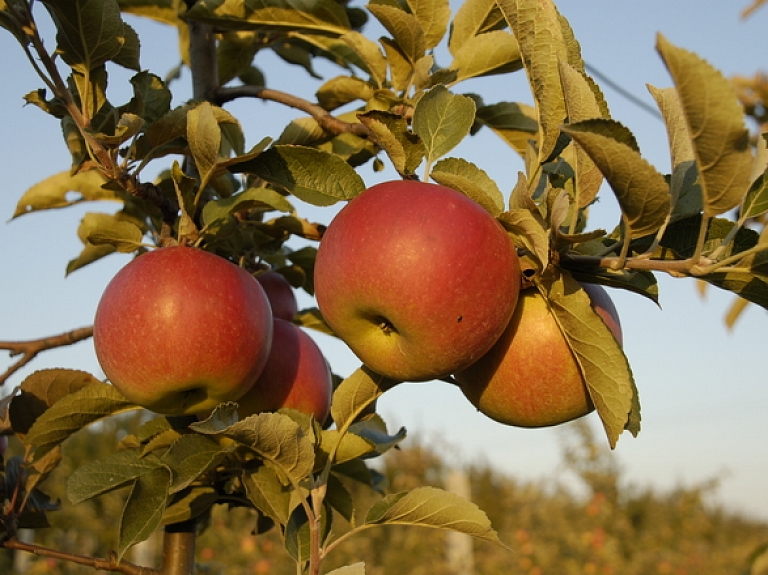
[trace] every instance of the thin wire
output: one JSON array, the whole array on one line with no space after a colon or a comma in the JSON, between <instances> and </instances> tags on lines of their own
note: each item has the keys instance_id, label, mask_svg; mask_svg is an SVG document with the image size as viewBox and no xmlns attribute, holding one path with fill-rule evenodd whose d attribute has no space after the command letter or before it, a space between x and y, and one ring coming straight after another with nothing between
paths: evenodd
<instances>
[{"instance_id":1,"label":"thin wire","mask_svg":"<svg viewBox=\"0 0 768 575\"><path fill-rule=\"evenodd\" d=\"M610 78L592 66L585 63L586 70L604 84L608 86L630 102L652 115L658 119L663 121L663 118L658 110L632 93L625 89Z\"/></svg>"}]
</instances>

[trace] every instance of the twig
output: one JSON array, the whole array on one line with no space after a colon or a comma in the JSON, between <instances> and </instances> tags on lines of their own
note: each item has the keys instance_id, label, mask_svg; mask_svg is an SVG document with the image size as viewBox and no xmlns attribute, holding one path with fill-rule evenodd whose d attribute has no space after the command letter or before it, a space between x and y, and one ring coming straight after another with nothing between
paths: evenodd
<instances>
[{"instance_id":1,"label":"twig","mask_svg":"<svg viewBox=\"0 0 768 575\"><path fill-rule=\"evenodd\" d=\"M76 329L57 335L34 340L24 341L0 341L0 349L9 350L11 357L19 355L23 356L7 369L0 377L0 386L2 386L8 378L21 368L34 359L40 352L55 348L73 344L89 338L93 335L93 327L89 326Z\"/></svg>"},{"instance_id":2,"label":"twig","mask_svg":"<svg viewBox=\"0 0 768 575\"><path fill-rule=\"evenodd\" d=\"M250 86L241 86L218 88L213 95L213 101L218 104L222 104L243 97L255 98L272 101L306 112L325 130L334 134L352 133L363 138L371 138L371 133L365 125L358 123L351 123L338 119L320 106L294 95L261 86Z\"/></svg>"},{"instance_id":3,"label":"twig","mask_svg":"<svg viewBox=\"0 0 768 575\"><path fill-rule=\"evenodd\" d=\"M118 561L116 555L111 554L109 558L99 558L69 553L18 540L13 538L2 543L2 546L8 549L28 552L40 556L69 562L92 567L97 570L101 570L122 573L125 575L157 575L159 571L153 568L143 567L124 561Z\"/></svg>"}]
</instances>

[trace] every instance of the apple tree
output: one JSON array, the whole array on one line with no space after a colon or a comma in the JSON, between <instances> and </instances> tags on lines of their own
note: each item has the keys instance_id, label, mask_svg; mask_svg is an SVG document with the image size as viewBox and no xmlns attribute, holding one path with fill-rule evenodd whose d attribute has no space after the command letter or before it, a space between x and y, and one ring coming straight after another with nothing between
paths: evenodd
<instances>
[{"instance_id":1,"label":"apple tree","mask_svg":"<svg viewBox=\"0 0 768 575\"><path fill-rule=\"evenodd\" d=\"M103 325L34 340L2 342L1 347L20 357L3 375L0 431L21 441L23 454L2 460L0 541L4 547L127 574L194 572L195 538L215 504L252 508L256 534L275 529L301 573L318 574L332 549L362 530L392 524L449 529L501 544L485 513L467 500L430 486L389 494L368 462L403 442L406 430L390 430L376 411L377 398L398 384L434 378L459 387L482 410L506 425L554 425L596 409L612 448L624 431L640 431L640 403L614 309L597 294L602 284L657 301L656 273L697 279L768 308L768 232L751 226L768 212L768 148L764 136L752 137L732 84L700 57L658 36L656 49L671 75L671 87L649 88L667 125L672 171L664 175L644 159L629 128L612 119L600 87L587 72L573 30L550 0L467 0L453 13L447 0L375 0L364 6L326 0L299 3L282 0L0 0L0 26L16 39L41 83L27 88L25 101L57 121L72 161L21 195L14 218L83 202L117 201L117 211L86 214L76 232L84 247L65 267L69 274L117 252L137 255L123 270L138 269L158 253L203 253L246 282L246 290L272 305L232 329L247 297L225 285L209 291L215 268L160 266L142 281L131 279ZM16 537L20 528L42 528L59 506L45 495L45 480L60 463L66 438L100 421L144 409L143 424L108 454L75 470L68 481L68 506L123 489L125 504L113 555L103 559L26 543ZM154 19L178 31L181 67L191 72L192 98L173 106L174 81L144 67L139 36L122 14ZM286 344L272 322L286 322L304 336L314 330L341 337L361 360L361 367L342 380L321 360L302 372L300 346ZM462 140L489 129L524 160L514 190L502 190L481 166L451 154ZM40 369L11 388L12 376L40 352L94 337L106 378L76 370ZM338 71L312 95L270 89L256 61L265 51L313 73L313 62L324 59ZM540 367L553 344L572 362L572 388L582 405L551 418L560 389L528 389L524 372ZM297 116L280 132L251 143L228 104L241 99L267 100L295 110ZM205 371L252 328L261 331L260 351L231 390L222 383L232 372ZM465 80L489 76L506 83L512 74L528 79L530 101L491 101L463 90ZM431 341L423 326L445 315L456 330L493 323L466 358L461 338ZM161 529L164 533L163 566L144 569L125 560L127 549ZM375 192L362 176L390 169L394 194L360 208L342 231L341 214ZM587 211L600 194L614 194L620 210L613 230L590 227ZM382 495L372 507L361 511L344 482L361 482ZM109 70L130 70L129 98L113 102ZM524 347L516 372L481 363L490 351L501 356ZM306 206L346 205L338 216L318 222L304 216ZM388 368L413 343L422 372ZM491 279L479 295L458 271L473 265ZM528 313L549 326L551 340L527 340ZM477 229L470 213L489 230L459 265L455 263ZM293 288L314 296L317 284L319 307L297 310ZM288 389L306 372L302 397L315 403L288 402ZM354 259L361 242L372 239L380 253ZM522 423L508 411L528 403L535 415ZM472 323L480 298L492 317ZM256 384L268 357L282 363ZM441 191L440 200L422 199L422 186ZM338 574L364 574L362 563L338 569ZM174 389L176 368L193 384ZM270 294L266 274L278 274L281 285ZM456 309L424 291L457 298ZM153 397L136 393L139 372ZM371 26L384 32L377 40L366 34ZM263 395L244 400L251 387ZM495 388L484 401L481 387ZM110 287L101 303L109 309Z\"/></svg>"}]
</instances>

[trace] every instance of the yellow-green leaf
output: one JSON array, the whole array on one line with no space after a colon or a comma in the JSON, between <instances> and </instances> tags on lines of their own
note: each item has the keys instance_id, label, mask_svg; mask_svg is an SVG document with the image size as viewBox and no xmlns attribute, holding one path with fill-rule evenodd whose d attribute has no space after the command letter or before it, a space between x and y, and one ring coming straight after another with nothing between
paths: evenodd
<instances>
[{"instance_id":1,"label":"yellow-green leaf","mask_svg":"<svg viewBox=\"0 0 768 575\"><path fill-rule=\"evenodd\" d=\"M522 68L522 62L520 50L518 43L514 36L507 31L497 30L471 37L455 52L450 68L458 71L457 80L463 80L468 78L513 72Z\"/></svg>"},{"instance_id":2,"label":"yellow-green leaf","mask_svg":"<svg viewBox=\"0 0 768 575\"><path fill-rule=\"evenodd\" d=\"M559 71L559 61L569 61L568 47L565 42L561 28L560 17L553 3L548 1L534 0L499 0L498 4L519 44L523 61L536 104L540 129L539 134L538 161L543 162L549 158L556 146L560 131L559 127L565 121L567 113Z\"/></svg>"},{"instance_id":3,"label":"yellow-green leaf","mask_svg":"<svg viewBox=\"0 0 768 575\"><path fill-rule=\"evenodd\" d=\"M609 120L597 120L564 126L563 130L575 140L587 153L595 163L608 181L617 198L631 237L640 237L653 234L659 230L665 222L670 210L670 202L669 187L664 177L632 147L605 134L617 123Z\"/></svg>"},{"instance_id":4,"label":"yellow-green leaf","mask_svg":"<svg viewBox=\"0 0 768 575\"><path fill-rule=\"evenodd\" d=\"M451 54L455 56L458 51L472 38L479 34L497 29L506 22L495 0L467 0L462 2L455 14L451 24L451 29L448 47Z\"/></svg>"},{"instance_id":5,"label":"yellow-green leaf","mask_svg":"<svg viewBox=\"0 0 768 575\"><path fill-rule=\"evenodd\" d=\"M415 108L412 122L413 130L421 139L424 144L427 161L431 162L443 156L460 143L463 138L468 135L474 120L476 107L473 99L467 96L455 95L451 93L443 86L436 86L422 96Z\"/></svg>"},{"instance_id":6,"label":"yellow-green leaf","mask_svg":"<svg viewBox=\"0 0 768 575\"><path fill-rule=\"evenodd\" d=\"M749 187L752 159L748 130L745 125L743 108L737 98L732 84L710 64L695 54L672 45L661 35L657 36L657 49L673 79L688 126L699 170L705 215L712 217L738 206Z\"/></svg>"},{"instance_id":7,"label":"yellow-green leaf","mask_svg":"<svg viewBox=\"0 0 768 575\"><path fill-rule=\"evenodd\" d=\"M459 191L466 195L482 206L496 218L504 209L504 198L495 181L490 178L487 173L471 162L458 158L447 158L436 163L430 174L431 178L439 184Z\"/></svg>"},{"instance_id":8,"label":"yellow-green leaf","mask_svg":"<svg viewBox=\"0 0 768 575\"><path fill-rule=\"evenodd\" d=\"M475 504L453 493L433 487L419 487L409 491L387 496L378 502L368 511L365 524L397 524L445 529L463 533L495 543L501 543L486 514Z\"/></svg>"},{"instance_id":9,"label":"yellow-green leaf","mask_svg":"<svg viewBox=\"0 0 768 575\"><path fill-rule=\"evenodd\" d=\"M382 87L386 78L387 62L381 52L377 43L367 38L359 32L351 31L341 36L341 40L351 47L357 54L365 64L372 79L378 88Z\"/></svg>"},{"instance_id":10,"label":"yellow-green leaf","mask_svg":"<svg viewBox=\"0 0 768 575\"><path fill-rule=\"evenodd\" d=\"M444 36L446 32L450 18L451 12L450 4L448 0L407 0L407 4L421 26L423 31L425 47L428 51L438 45Z\"/></svg>"},{"instance_id":11,"label":"yellow-green leaf","mask_svg":"<svg viewBox=\"0 0 768 575\"><path fill-rule=\"evenodd\" d=\"M367 8L392 36L395 42L409 61L413 64L425 55L427 47L424 31L419 21L415 15L407 12L393 5L381 4L367 4Z\"/></svg>"},{"instance_id":12,"label":"yellow-green leaf","mask_svg":"<svg viewBox=\"0 0 768 575\"><path fill-rule=\"evenodd\" d=\"M70 172L60 172L34 185L25 192L18 202L13 217L15 218L36 211L61 208L88 201L108 200L115 201L122 201L120 197L113 191L103 187L105 180L98 170L89 170L72 175Z\"/></svg>"},{"instance_id":13,"label":"yellow-green leaf","mask_svg":"<svg viewBox=\"0 0 768 575\"><path fill-rule=\"evenodd\" d=\"M635 436L639 430L639 404L633 377L626 356L607 325L591 308L589 296L568 273L564 273L556 278L544 278L537 286L547 299L551 310L576 358L587 386L591 398L604 427L611 447L615 447L620 434L628 428Z\"/></svg>"}]
</instances>

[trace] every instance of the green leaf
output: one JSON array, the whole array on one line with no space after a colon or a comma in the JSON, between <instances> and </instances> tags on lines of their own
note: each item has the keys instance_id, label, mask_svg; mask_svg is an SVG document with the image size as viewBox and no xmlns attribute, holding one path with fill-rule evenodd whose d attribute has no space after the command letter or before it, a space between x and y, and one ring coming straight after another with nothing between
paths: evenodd
<instances>
[{"instance_id":1,"label":"green leaf","mask_svg":"<svg viewBox=\"0 0 768 575\"><path fill-rule=\"evenodd\" d=\"M120 50L111 60L115 63L125 68L139 72L141 71L140 58L140 39L136 31L126 23L123 23L123 33L122 44Z\"/></svg>"},{"instance_id":2,"label":"green leaf","mask_svg":"<svg viewBox=\"0 0 768 575\"><path fill-rule=\"evenodd\" d=\"M529 142L533 139L538 132L538 123L536 119L537 115L534 107L519 103L507 102L501 102L496 104L478 107L476 115L476 124L473 129L473 133L483 126L488 126L519 154L524 158L530 146Z\"/></svg>"},{"instance_id":3,"label":"green leaf","mask_svg":"<svg viewBox=\"0 0 768 575\"><path fill-rule=\"evenodd\" d=\"M321 333L335 337L335 333L331 329L324 320L318 308L310 308L299 311L294 321L299 325L306 328L312 329Z\"/></svg>"},{"instance_id":4,"label":"green leaf","mask_svg":"<svg viewBox=\"0 0 768 575\"><path fill-rule=\"evenodd\" d=\"M219 495L213 487L197 485L186 489L173 496L172 501L168 502L163 514L161 521L162 525L178 524L199 517L210 510L210 508L219 500Z\"/></svg>"},{"instance_id":5,"label":"green leaf","mask_svg":"<svg viewBox=\"0 0 768 575\"><path fill-rule=\"evenodd\" d=\"M315 464L315 470L319 471L323 469L327 463L329 458L333 457L333 464L339 464L372 454L376 451L376 445L370 440L353 433L342 433L335 429L329 429L321 431L317 456Z\"/></svg>"},{"instance_id":6,"label":"green leaf","mask_svg":"<svg viewBox=\"0 0 768 575\"><path fill-rule=\"evenodd\" d=\"M143 70L132 77L130 81L133 88L133 97L127 105L120 109L125 112L129 112L141 117L147 124L151 124L170 111L172 94L160 77Z\"/></svg>"},{"instance_id":7,"label":"green leaf","mask_svg":"<svg viewBox=\"0 0 768 575\"><path fill-rule=\"evenodd\" d=\"M450 68L458 71L457 80L499 74L511 73L522 68L522 62L520 48L517 41L513 35L506 31L500 30L495 30L472 37L461 46L455 53Z\"/></svg>"},{"instance_id":8,"label":"green leaf","mask_svg":"<svg viewBox=\"0 0 768 575\"><path fill-rule=\"evenodd\" d=\"M351 199L364 190L365 185L362 179L352 167L343 160L332 154L311 148L297 146L279 145L264 152L240 168L248 173L252 173L275 185L283 188L305 202L319 206L329 206L339 201Z\"/></svg>"},{"instance_id":9,"label":"green leaf","mask_svg":"<svg viewBox=\"0 0 768 575\"><path fill-rule=\"evenodd\" d=\"M305 507L302 505L297 505L293 510L285 529L284 540L285 548L289 555L299 564L308 561L310 557L312 541L309 523L307 516ZM324 502L322 511L319 517L319 543L322 545L329 535L333 516L327 502Z\"/></svg>"},{"instance_id":10,"label":"green leaf","mask_svg":"<svg viewBox=\"0 0 768 575\"><path fill-rule=\"evenodd\" d=\"M523 247L534 256L536 264L536 271L541 272L549 265L549 235L546 224L541 216L529 209L521 208L515 208L500 215L499 219L503 226L511 233L513 242L517 246Z\"/></svg>"},{"instance_id":11,"label":"green leaf","mask_svg":"<svg viewBox=\"0 0 768 575\"><path fill-rule=\"evenodd\" d=\"M326 110L331 111L344 105L359 100L366 101L374 96L374 88L367 82L359 78L346 76L339 76L326 82L320 87L316 93L318 103Z\"/></svg>"},{"instance_id":12,"label":"green leaf","mask_svg":"<svg viewBox=\"0 0 768 575\"><path fill-rule=\"evenodd\" d=\"M355 31L351 31L341 36L341 40L351 47L365 64L366 68L377 88L381 88L384 84L386 79L387 66L387 62L380 49L378 44L369 39L360 33Z\"/></svg>"},{"instance_id":13,"label":"green leaf","mask_svg":"<svg viewBox=\"0 0 768 575\"><path fill-rule=\"evenodd\" d=\"M26 2L22 0L0 0L0 26L12 34L20 44L25 45L29 42L23 30L23 20L18 18L14 13L23 13L26 9Z\"/></svg>"},{"instance_id":14,"label":"green leaf","mask_svg":"<svg viewBox=\"0 0 768 575\"><path fill-rule=\"evenodd\" d=\"M202 211L202 220L205 226L209 226L236 213L253 209L258 209L262 211L278 211L286 213L294 213L294 208L282 194L270 188L251 188L228 198L224 198L207 202Z\"/></svg>"},{"instance_id":15,"label":"green leaf","mask_svg":"<svg viewBox=\"0 0 768 575\"><path fill-rule=\"evenodd\" d=\"M271 29L291 32L308 31L342 35L350 29L350 24L344 9L340 4L332 0L317 0L310 3L298 4L289 0L199 0L186 13L186 18L214 25L217 29L238 30L256 30Z\"/></svg>"},{"instance_id":16,"label":"green leaf","mask_svg":"<svg viewBox=\"0 0 768 575\"><path fill-rule=\"evenodd\" d=\"M52 0L44 0L44 4L50 13L57 29L57 53L61 55L62 59L74 69L85 74L119 55L126 41L125 25L121 17L117 0L74 0L67 2L59 2Z\"/></svg>"},{"instance_id":17,"label":"green leaf","mask_svg":"<svg viewBox=\"0 0 768 575\"><path fill-rule=\"evenodd\" d=\"M353 423L349 428L349 435L353 434L361 437L370 442L375 447L376 455L382 455L402 442L406 437L407 433L405 428L401 427L396 434L393 435L388 432L386 425L382 418L377 414L373 414L364 420Z\"/></svg>"},{"instance_id":18,"label":"green leaf","mask_svg":"<svg viewBox=\"0 0 768 575\"><path fill-rule=\"evenodd\" d=\"M186 135L194 161L201 178L201 188L210 179L219 156L222 134L217 120L213 112L213 108L209 103L205 102L188 111Z\"/></svg>"},{"instance_id":19,"label":"green leaf","mask_svg":"<svg viewBox=\"0 0 768 575\"><path fill-rule=\"evenodd\" d=\"M255 471L244 473L242 478L247 497L257 509L280 525L286 525L290 516L291 501L293 490L283 484L274 469L266 466L260 466Z\"/></svg>"},{"instance_id":20,"label":"green leaf","mask_svg":"<svg viewBox=\"0 0 768 575\"><path fill-rule=\"evenodd\" d=\"M495 0L468 0L462 2L455 14L451 24L451 29L448 48L453 56L469 41L474 37L485 32L497 29L506 23L502 14Z\"/></svg>"},{"instance_id":21,"label":"green leaf","mask_svg":"<svg viewBox=\"0 0 768 575\"><path fill-rule=\"evenodd\" d=\"M474 537L495 543L502 544L485 513L473 503L455 494L433 487L419 487L409 491L387 496L375 504L367 513L365 524L409 525L445 529L468 534Z\"/></svg>"},{"instance_id":22,"label":"green leaf","mask_svg":"<svg viewBox=\"0 0 768 575\"><path fill-rule=\"evenodd\" d=\"M142 457L141 449L128 449L116 453L104 459L87 463L74 471L67 481L67 492L69 500L73 505L127 485L146 473L163 467L162 463L155 457Z\"/></svg>"},{"instance_id":23,"label":"green leaf","mask_svg":"<svg viewBox=\"0 0 768 575\"><path fill-rule=\"evenodd\" d=\"M674 46L659 34L657 38L657 49L673 79L688 127L696 160L699 170L705 215L709 217L716 216L737 207L751 184L750 176L753 159L749 142L749 133L744 122L744 111L736 96L733 85L715 68L695 54Z\"/></svg>"},{"instance_id":24,"label":"green leaf","mask_svg":"<svg viewBox=\"0 0 768 575\"><path fill-rule=\"evenodd\" d=\"M89 170L72 175L70 172L61 172L47 178L28 189L18 201L13 218L37 211L62 208L88 201L110 200L115 201L122 201L115 192L103 187L105 180L97 170Z\"/></svg>"},{"instance_id":25,"label":"green leaf","mask_svg":"<svg viewBox=\"0 0 768 575\"><path fill-rule=\"evenodd\" d=\"M349 426L362 415L366 413L371 405L386 391L399 383L375 373L363 366L342 381L335 391L331 408L331 415L338 430Z\"/></svg>"},{"instance_id":26,"label":"green leaf","mask_svg":"<svg viewBox=\"0 0 768 575\"><path fill-rule=\"evenodd\" d=\"M740 218L745 219L758 217L768 212L768 171L766 171L755 180L744 199L740 215Z\"/></svg>"},{"instance_id":27,"label":"green leaf","mask_svg":"<svg viewBox=\"0 0 768 575\"><path fill-rule=\"evenodd\" d=\"M380 147L384 150L400 175L406 177L414 172L424 157L424 148L419 137L408 130L408 121L400 115L382 111L370 111L359 115L360 121L371 131Z\"/></svg>"},{"instance_id":28,"label":"green leaf","mask_svg":"<svg viewBox=\"0 0 768 575\"><path fill-rule=\"evenodd\" d=\"M300 426L288 416L278 413L262 413L251 416L219 430L193 423L190 427L199 433L218 435L231 438L254 451L294 482L298 483L311 475L314 464L314 446Z\"/></svg>"},{"instance_id":29,"label":"green leaf","mask_svg":"<svg viewBox=\"0 0 768 575\"><path fill-rule=\"evenodd\" d=\"M700 213L703 209L703 204L700 180L689 130L677 91L673 88L659 89L649 85L648 89L656 101L665 123L667 131L671 156L672 172L670 180L670 188L672 211L672 220L683 218Z\"/></svg>"},{"instance_id":30,"label":"green leaf","mask_svg":"<svg viewBox=\"0 0 768 575\"><path fill-rule=\"evenodd\" d=\"M425 48L429 50L437 46L443 38L447 30L451 14L450 4L448 0L407 0L408 7L415 16L421 26L424 36Z\"/></svg>"},{"instance_id":31,"label":"green leaf","mask_svg":"<svg viewBox=\"0 0 768 575\"><path fill-rule=\"evenodd\" d=\"M9 409L9 415L13 431L23 439L37 418L49 408L62 398L89 385L102 383L89 373L83 371L66 369L44 369L35 372L26 377L19 387L19 392L12 397Z\"/></svg>"},{"instance_id":32,"label":"green leaf","mask_svg":"<svg viewBox=\"0 0 768 575\"><path fill-rule=\"evenodd\" d=\"M560 80L559 67L561 61L569 61L569 50L563 35L560 16L552 2L543 2L539 0L499 0L498 4L520 46L523 61L534 98L537 104L539 131L538 159L541 164L551 156L556 147L561 125L565 120L567 114L562 84Z\"/></svg>"},{"instance_id":33,"label":"green leaf","mask_svg":"<svg viewBox=\"0 0 768 575\"><path fill-rule=\"evenodd\" d=\"M611 448L615 447L620 434L627 428L635 436L639 431L639 405L633 377L626 356L607 325L591 308L589 296L568 273L564 272L557 278L543 278L537 286L547 299L555 318L579 365L593 403L605 429Z\"/></svg>"},{"instance_id":34,"label":"green leaf","mask_svg":"<svg viewBox=\"0 0 768 575\"><path fill-rule=\"evenodd\" d=\"M118 535L117 558L119 562L124 554L132 545L144 541L160 526L168 499L168 489L171 477L170 472L163 468L157 468L142 475L136 480L132 488L124 509Z\"/></svg>"},{"instance_id":35,"label":"green leaf","mask_svg":"<svg viewBox=\"0 0 768 575\"><path fill-rule=\"evenodd\" d=\"M457 158L449 158L437 162L430 174L431 178L439 184L461 192L479 204L495 217L499 215L504 209L504 197L494 180L484 171L471 162Z\"/></svg>"},{"instance_id":36,"label":"green leaf","mask_svg":"<svg viewBox=\"0 0 768 575\"><path fill-rule=\"evenodd\" d=\"M415 15L407 12L395 5L369 3L366 7L377 19L391 35L397 45L409 62L413 65L425 55L427 47L424 31L419 21Z\"/></svg>"},{"instance_id":37,"label":"green leaf","mask_svg":"<svg viewBox=\"0 0 768 575\"><path fill-rule=\"evenodd\" d=\"M474 101L470 97L451 94L444 86L436 86L424 94L415 107L413 117L413 130L421 139L424 145L427 160L431 163L449 152L468 134L474 121L476 107Z\"/></svg>"},{"instance_id":38,"label":"green leaf","mask_svg":"<svg viewBox=\"0 0 768 575\"><path fill-rule=\"evenodd\" d=\"M201 474L217 465L224 457L234 449L232 445L223 447L215 441L203 435L197 434L185 434L173 443L162 458L163 463L172 471L173 479L169 493L176 493L187 487L193 482L198 479Z\"/></svg>"},{"instance_id":39,"label":"green leaf","mask_svg":"<svg viewBox=\"0 0 768 575\"><path fill-rule=\"evenodd\" d=\"M415 82L415 64L395 41L387 37L383 37L378 40L383 48L386 56L388 67L390 71L391 86L394 91L400 92L404 92Z\"/></svg>"},{"instance_id":40,"label":"green leaf","mask_svg":"<svg viewBox=\"0 0 768 575\"><path fill-rule=\"evenodd\" d=\"M663 226L670 211L670 202L669 187L664 177L635 150L630 146L606 134L605 129L613 129L618 124L610 120L594 120L564 126L563 130L583 148L598 167L609 183L617 198L628 229L628 235L635 238L653 234Z\"/></svg>"},{"instance_id":41,"label":"green leaf","mask_svg":"<svg viewBox=\"0 0 768 575\"><path fill-rule=\"evenodd\" d=\"M586 77L572 66L567 63L561 61L559 69L569 122L574 123L603 117L602 110ZM571 149L572 158L568 157L576 175L576 205L580 208L585 208L593 202L598 193L603 181L603 175L585 151L577 146Z\"/></svg>"},{"instance_id":42,"label":"green leaf","mask_svg":"<svg viewBox=\"0 0 768 575\"><path fill-rule=\"evenodd\" d=\"M126 411L139 408L121 395L113 386L101 383L86 386L62 398L38 417L27 435L26 442L35 447L37 457L61 443L71 435L86 426L105 417Z\"/></svg>"},{"instance_id":43,"label":"green leaf","mask_svg":"<svg viewBox=\"0 0 768 575\"><path fill-rule=\"evenodd\" d=\"M129 221L120 220L113 218L103 218L100 226L92 230L87 237L87 242L95 246L108 245L114 247L118 252L125 253L131 253L142 247L143 231L133 223Z\"/></svg>"},{"instance_id":44,"label":"green leaf","mask_svg":"<svg viewBox=\"0 0 768 575\"><path fill-rule=\"evenodd\" d=\"M666 229L659 243L660 247L664 250L671 250L678 258L685 259L693 257L702 225L702 214L697 214L671 223ZM723 218L712 218L709 222L703 247L703 254L707 254L720 247L723 241L732 231L736 224L730 220ZM732 244L722 253L722 257L729 257L733 254L752 248L758 244L759 236L757 232L748 228L740 228L734 236ZM653 255L663 257L663 251Z\"/></svg>"},{"instance_id":45,"label":"green leaf","mask_svg":"<svg viewBox=\"0 0 768 575\"><path fill-rule=\"evenodd\" d=\"M84 248L77 258L68 263L67 270L68 274L105 256L115 252L116 246L111 243L92 244L89 239L92 233L110 229L117 226L119 222L128 222L136 226L141 222L122 211L114 214L99 212L86 213L78 228L77 235L84 244ZM133 232L128 232L125 227L127 237L130 238ZM122 245L127 249L128 243Z\"/></svg>"}]
</instances>

